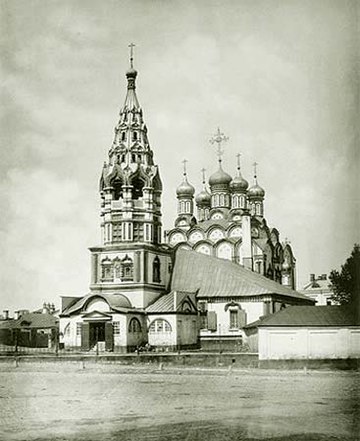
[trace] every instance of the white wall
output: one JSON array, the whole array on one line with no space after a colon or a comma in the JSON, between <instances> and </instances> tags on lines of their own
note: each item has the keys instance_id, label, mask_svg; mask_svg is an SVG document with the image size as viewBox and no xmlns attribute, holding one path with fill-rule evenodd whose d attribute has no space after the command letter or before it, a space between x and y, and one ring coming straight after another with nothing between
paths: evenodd
<instances>
[{"instance_id":1,"label":"white wall","mask_svg":"<svg viewBox=\"0 0 360 441\"><path fill-rule=\"evenodd\" d=\"M259 328L259 360L274 359L302 359L347 358L360 358L360 327L321 327L317 328L295 327L289 327L265 328Z\"/></svg>"}]
</instances>

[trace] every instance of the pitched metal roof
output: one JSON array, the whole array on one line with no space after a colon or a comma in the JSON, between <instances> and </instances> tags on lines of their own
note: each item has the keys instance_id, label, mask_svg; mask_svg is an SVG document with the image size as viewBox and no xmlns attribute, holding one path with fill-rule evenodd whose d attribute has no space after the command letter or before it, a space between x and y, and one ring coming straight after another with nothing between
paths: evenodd
<instances>
[{"instance_id":1,"label":"pitched metal roof","mask_svg":"<svg viewBox=\"0 0 360 441\"><path fill-rule=\"evenodd\" d=\"M133 309L131 303L127 297L122 294L100 294L90 293L83 297L79 298L79 300L72 304L68 307L64 309L61 314L67 315L78 311L82 309L86 303L88 301L92 298L100 297L101 298L108 303L111 308L118 311L122 311L126 312L128 310Z\"/></svg>"},{"instance_id":2,"label":"pitched metal roof","mask_svg":"<svg viewBox=\"0 0 360 441\"><path fill-rule=\"evenodd\" d=\"M235 263L195 252L179 248L176 252L171 284L171 290L190 291L198 291L197 298L220 297L241 297L256 296L270 294L289 297L297 300L302 301L306 304L312 304L315 302L308 297Z\"/></svg>"},{"instance_id":3,"label":"pitched metal roof","mask_svg":"<svg viewBox=\"0 0 360 441\"><path fill-rule=\"evenodd\" d=\"M196 309L190 297L195 296L195 292L192 293L184 291L171 291L171 292L158 298L157 300L146 308L146 312L151 313L178 312L181 308L185 300L190 301L193 306L196 311Z\"/></svg>"},{"instance_id":4,"label":"pitched metal roof","mask_svg":"<svg viewBox=\"0 0 360 441\"><path fill-rule=\"evenodd\" d=\"M291 306L273 314L269 315L246 326L246 328L262 327L293 326L323 326L327 327L332 326L356 326L355 312L351 307L347 306Z\"/></svg>"},{"instance_id":5,"label":"pitched metal roof","mask_svg":"<svg viewBox=\"0 0 360 441\"><path fill-rule=\"evenodd\" d=\"M175 310L175 293L176 292L172 291L171 292L167 294L162 296L153 303L146 308L146 312L174 312Z\"/></svg>"}]
</instances>

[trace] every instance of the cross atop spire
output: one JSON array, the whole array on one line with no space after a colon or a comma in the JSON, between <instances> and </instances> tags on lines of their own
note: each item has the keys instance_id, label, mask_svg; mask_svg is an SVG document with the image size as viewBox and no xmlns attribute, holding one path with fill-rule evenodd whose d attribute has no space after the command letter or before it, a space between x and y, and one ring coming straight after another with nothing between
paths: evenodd
<instances>
[{"instance_id":1,"label":"cross atop spire","mask_svg":"<svg viewBox=\"0 0 360 441\"><path fill-rule=\"evenodd\" d=\"M187 169L186 165L188 161L188 160L185 159L182 161L183 165L183 174L185 178L187 175Z\"/></svg>"},{"instance_id":2,"label":"cross atop spire","mask_svg":"<svg viewBox=\"0 0 360 441\"><path fill-rule=\"evenodd\" d=\"M205 173L206 169L204 168L201 169L202 175L202 183L205 184L206 180Z\"/></svg>"},{"instance_id":3,"label":"cross atop spire","mask_svg":"<svg viewBox=\"0 0 360 441\"><path fill-rule=\"evenodd\" d=\"M254 171L254 177L256 183L257 180L257 167L258 163L256 162L253 163Z\"/></svg>"},{"instance_id":4,"label":"cross atop spire","mask_svg":"<svg viewBox=\"0 0 360 441\"><path fill-rule=\"evenodd\" d=\"M133 49L135 46L135 44L134 43L130 43L128 46L130 49L130 68L133 69Z\"/></svg>"},{"instance_id":5,"label":"cross atop spire","mask_svg":"<svg viewBox=\"0 0 360 441\"><path fill-rule=\"evenodd\" d=\"M216 143L217 145L217 150L218 160L220 164L222 160L222 156L224 152L224 151L221 147L222 142L226 142L229 138L222 133L218 127L216 134L208 141L212 144Z\"/></svg>"},{"instance_id":6,"label":"cross atop spire","mask_svg":"<svg viewBox=\"0 0 360 441\"><path fill-rule=\"evenodd\" d=\"M236 155L237 161L237 168L239 172L241 167L240 165L241 153L239 153Z\"/></svg>"}]
</instances>

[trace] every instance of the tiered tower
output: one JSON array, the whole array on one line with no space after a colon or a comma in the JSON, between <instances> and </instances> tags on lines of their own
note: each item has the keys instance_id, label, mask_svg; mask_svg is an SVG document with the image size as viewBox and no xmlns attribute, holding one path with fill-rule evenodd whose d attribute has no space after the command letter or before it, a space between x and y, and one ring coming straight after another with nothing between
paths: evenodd
<instances>
[{"instance_id":1,"label":"tiered tower","mask_svg":"<svg viewBox=\"0 0 360 441\"><path fill-rule=\"evenodd\" d=\"M147 135L147 129L136 93L136 82L137 72L133 66L133 45L130 45L130 69L126 72L127 84L127 92L124 104L120 111L120 117L115 129L115 136L106 161L103 166L100 182L102 247L91 248L92 254L92 277L91 290L97 292L117 293L127 291L127 295L135 307L144 307L158 296L168 283L170 257L166 247L161 245L161 200L162 186L158 166L154 164L153 155Z\"/></svg>"}]
</instances>

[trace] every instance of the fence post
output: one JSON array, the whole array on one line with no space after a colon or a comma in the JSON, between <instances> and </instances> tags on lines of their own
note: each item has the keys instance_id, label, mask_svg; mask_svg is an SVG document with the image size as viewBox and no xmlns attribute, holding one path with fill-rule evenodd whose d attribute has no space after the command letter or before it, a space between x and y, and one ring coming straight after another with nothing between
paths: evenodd
<instances>
[{"instance_id":1,"label":"fence post","mask_svg":"<svg viewBox=\"0 0 360 441\"><path fill-rule=\"evenodd\" d=\"M15 353L19 352L18 351L18 329L15 329Z\"/></svg>"},{"instance_id":2,"label":"fence post","mask_svg":"<svg viewBox=\"0 0 360 441\"><path fill-rule=\"evenodd\" d=\"M57 328L55 331L55 352L56 356L58 356L59 350L59 331Z\"/></svg>"},{"instance_id":3,"label":"fence post","mask_svg":"<svg viewBox=\"0 0 360 441\"><path fill-rule=\"evenodd\" d=\"M98 333L99 329L97 327L96 329L96 356L100 355L99 354L98 340L98 336L99 332Z\"/></svg>"}]
</instances>

